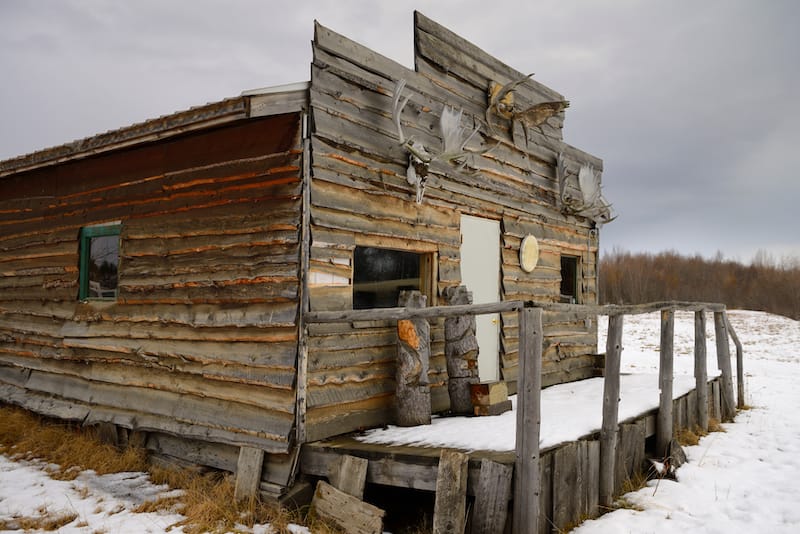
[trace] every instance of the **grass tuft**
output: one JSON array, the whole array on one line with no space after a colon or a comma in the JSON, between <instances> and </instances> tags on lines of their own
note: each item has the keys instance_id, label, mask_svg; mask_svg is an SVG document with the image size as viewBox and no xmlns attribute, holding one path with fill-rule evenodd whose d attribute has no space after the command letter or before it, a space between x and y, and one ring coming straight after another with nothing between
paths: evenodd
<instances>
[{"instance_id":1,"label":"grass tuft","mask_svg":"<svg viewBox=\"0 0 800 534\"><path fill-rule=\"evenodd\" d=\"M676 438L678 442L681 446L693 446L698 444L700 440L700 436L692 429L682 429L677 432Z\"/></svg>"},{"instance_id":2,"label":"grass tuft","mask_svg":"<svg viewBox=\"0 0 800 534\"><path fill-rule=\"evenodd\" d=\"M708 425L708 433L715 432L727 432L722 426L719 420L715 418L710 418Z\"/></svg>"}]
</instances>

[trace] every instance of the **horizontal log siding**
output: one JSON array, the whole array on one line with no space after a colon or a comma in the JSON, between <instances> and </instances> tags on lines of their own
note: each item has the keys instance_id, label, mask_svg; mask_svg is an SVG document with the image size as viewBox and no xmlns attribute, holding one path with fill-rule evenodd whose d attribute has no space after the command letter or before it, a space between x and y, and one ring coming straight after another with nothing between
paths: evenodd
<instances>
[{"instance_id":1,"label":"horizontal log siding","mask_svg":"<svg viewBox=\"0 0 800 534\"><path fill-rule=\"evenodd\" d=\"M311 311L352 309L352 252L358 243L436 253L437 297L445 287L460 285L460 213L502 220L502 299L558 300L560 285L560 254L580 255L586 284L581 297L587 303L597 302L594 275L598 242L589 240L590 221L564 216L555 207L558 189L553 168L558 150L565 151L569 169L575 171L584 160L602 169L602 162L561 142L561 118L543 129L549 138L532 131L522 149L508 139L484 156L471 159L472 172L461 172L446 164L434 162L422 204L415 204L415 190L406 182L407 153L400 147L392 117L393 88L399 78L408 81L405 93L412 96L402 116L403 132L434 150L440 150L439 117L445 104L464 110L466 122L484 120L488 79L504 82L523 76L474 48L464 49L456 37L417 17L417 73L318 25L313 48L311 103L313 160L311 270L336 276L336 282L311 286ZM309 440L392 421L396 326L379 324L311 325L309 344L309 403L307 420ZM593 364L591 340L597 330L572 316L546 324L545 383L582 378ZM437 325L432 329L431 381L435 407L446 405L445 371L442 334ZM516 381L518 336L515 314L504 314L502 336L503 377ZM518 246L526 233L537 235L543 253L534 273L523 273L518 265ZM517 94L522 105L563 97L533 81L525 83ZM476 150L496 144L478 134L467 147Z\"/></svg>"},{"instance_id":2,"label":"horizontal log siding","mask_svg":"<svg viewBox=\"0 0 800 534\"><path fill-rule=\"evenodd\" d=\"M45 414L89 421L110 421L127 427L234 445L251 445L276 453L287 452L294 423L297 338L301 156L298 115L286 115L256 120L0 179L0 322L0 390L2 398ZM115 302L78 302L78 234L82 226L121 220L119 295Z\"/></svg>"}]
</instances>

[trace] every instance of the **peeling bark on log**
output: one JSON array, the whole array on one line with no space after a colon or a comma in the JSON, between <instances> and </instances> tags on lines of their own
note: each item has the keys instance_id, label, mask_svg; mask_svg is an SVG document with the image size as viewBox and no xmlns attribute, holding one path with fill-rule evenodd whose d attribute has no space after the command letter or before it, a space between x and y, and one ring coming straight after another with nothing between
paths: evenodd
<instances>
[{"instance_id":1,"label":"peeling bark on log","mask_svg":"<svg viewBox=\"0 0 800 534\"><path fill-rule=\"evenodd\" d=\"M428 376L430 353L430 327L427 320L421 318L398 320L398 354L396 382L397 424L403 426L427 425L431 423L431 400ZM401 291L398 305L402 307L419 308L425 306L426 298L418 291Z\"/></svg>"}]
</instances>

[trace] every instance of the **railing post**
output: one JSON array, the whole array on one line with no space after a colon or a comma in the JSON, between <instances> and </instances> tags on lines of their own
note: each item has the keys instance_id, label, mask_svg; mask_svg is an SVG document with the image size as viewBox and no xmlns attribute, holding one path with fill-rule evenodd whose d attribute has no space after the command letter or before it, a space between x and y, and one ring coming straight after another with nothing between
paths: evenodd
<instances>
[{"instance_id":1,"label":"railing post","mask_svg":"<svg viewBox=\"0 0 800 534\"><path fill-rule=\"evenodd\" d=\"M541 491L539 445L541 414L540 399L543 331L542 326L542 310L538 308L521 308L519 312L519 364L516 433L516 452L513 515L513 532L520 534L533 534L539 531L539 499Z\"/></svg>"},{"instance_id":2,"label":"railing post","mask_svg":"<svg viewBox=\"0 0 800 534\"><path fill-rule=\"evenodd\" d=\"M728 314L725 311L725 321L728 332L734 342L736 349L737 384L737 408L742 409L746 406L744 384L743 357L743 348L738 336L730 323Z\"/></svg>"},{"instance_id":3,"label":"railing post","mask_svg":"<svg viewBox=\"0 0 800 534\"><path fill-rule=\"evenodd\" d=\"M674 333L674 309L662 309L661 314L660 363L659 370L660 405L657 418L656 433L656 452L663 457L669 456L669 448L673 435L673 355Z\"/></svg>"},{"instance_id":4,"label":"railing post","mask_svg":"<svg viewBox=\"0 0 800 534\"><path fill-rule=\"evenodd\" d=\"M622 346L623 315L609 315L604 377L603 406L603 415L600 439L599 503L601 507L610 508L613 501L614 480L618 427L618 412L620 389L620 365Z\"/></svg>"},{"instance_id":5,"label":"railing post","mask_svg":"<svg viewBox=\"0 0 800 534\"><path fill-rule=\"evenodd\" d=\"M715 333L718 365L722 375L721 377L722 417L724 421L731 420L735 414L734 400L732 384L732 376L728 335L728 331L725 322L725 312L714 312Z\"/></svg>"},{"instance_id":6,"label":"railing post","mask_svg":"<svg viewBox=\"0 0 800 534\"><path fill-rule=\"evenodd\" d=\"M695 312L694 320L695 334L694 365L695 385L697 402L696 405L696 413L698 425L703 431L708 431L708 401L707 368L706 333L705 329L706 323L705 310Z\"/></svg>"}]
</instances>

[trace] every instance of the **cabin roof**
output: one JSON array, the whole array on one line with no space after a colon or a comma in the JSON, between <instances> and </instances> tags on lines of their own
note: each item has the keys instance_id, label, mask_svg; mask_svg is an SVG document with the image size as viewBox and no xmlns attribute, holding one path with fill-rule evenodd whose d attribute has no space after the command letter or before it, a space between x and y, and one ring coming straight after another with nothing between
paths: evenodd
<instances>
[{"instance_id":1,"label":"cabin roof","mask_svg":"<svg viewBox=\"0 0 800 534\"><path fill-rule=\"evenodd\" d=\"M0 161L0 178L21 172L82 158L117 149L174 136L247 118L300 112L306 106L309 82L293 83L244 91L241 95L176 112L67 143Z\"/></svg>"}]
</instances>

